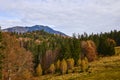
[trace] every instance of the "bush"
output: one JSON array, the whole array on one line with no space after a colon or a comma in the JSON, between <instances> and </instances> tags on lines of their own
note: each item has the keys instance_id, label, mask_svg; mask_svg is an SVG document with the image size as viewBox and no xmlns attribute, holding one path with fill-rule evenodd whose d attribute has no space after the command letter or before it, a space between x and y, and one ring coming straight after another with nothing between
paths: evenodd
<instances>
[{"instance_id":1,"label":"bush","mask_svg":"<svg viewBox=\"0 0 120 80\"><path fill-rule=\"evenodd\" d=\"M67 64L64 58L61 62L60 67L61 73L64 74L67 72Z\"/></svg>"},{"instance_id":2,"label":"bush","mask_svg":"<svg viewBox=\"0 0 120 80\"><path fill-rule=\"evenodd\" d=\"M85 58L81 60L81 69L83 72L87 71L88 67L88 60L85 56Z\"/></svg>"},{"instance_id":3,"label":"bush","mask_svg":"<svg viewBox=\"0 0 120 80\"><path fill-rule=\"evenodd\" d=\"M58 60L55 65L56 66L56 70L59 71L60 67L60 60Z\"/></svg>"},{"instance_id":4,"label":"bush","mask_svg":"<svg viewBox=\"0 0 120 80\"><path fill-rule=\"evenodd\" d=\"M49 68L49 72L53 74L55 73L55 68L54 64L51 64Z\"/></svg>"},{"instance_id":5,"label":"bush","mask_svg":"<svg viewBox=\"0 0 120 80\"><path fill-rule=\"evenodd\" d=\"M67 65L68 69L73 69L74 67L74 59L72 58L68 59L67 60Z\"/></svg>"},{"instance_id":6,"label":"bush","mask_svg":"<svg viewBox=\"0 0 120 80\"><path fill-rule=\"evenodd\" d=\"M42 69L41 64L38 64L37 68L36 69L36 74L37 76L41 76L42 74Z\"/></svg>"}]
</instances>

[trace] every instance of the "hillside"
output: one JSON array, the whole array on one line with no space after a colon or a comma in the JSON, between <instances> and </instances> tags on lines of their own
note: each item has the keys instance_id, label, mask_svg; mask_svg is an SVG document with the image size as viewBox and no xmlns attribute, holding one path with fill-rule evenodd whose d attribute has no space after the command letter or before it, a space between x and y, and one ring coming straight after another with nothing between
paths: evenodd
<instances>
[{"instance_id":1,"label":"hillside","mask_svg":"<svg viewBox=\"0 0 120 80\"><path fill-rule=\"evenodd\" d=\"M87 34L86 34L70 37L58 35L48 33L43 30L39 31L27 32L26 33L20 34L13 32L1 32L1 37L0 35L1 40L0 44L4 46L4 50L0 49L4 58L0 58L1 62L3 61L3 67L0 69L4 70L0 72L0 74L3 74L3 80L11 79L12 80L43 80L54 80L58 79L63 80L63 78L67 80L71 80L69 79L76 80L90 80L88 79L94 80L98 79L98 80L102 78L103 80L106 79L106 76L108 77L107 79L111 79L112 76L113 79L119 79L118 75L120 70L119 71L120 63L120 56L115 56L116 54L114 48L115 47L119 45L119 41L120 31L113 31L109 33L99 34L93 34L88 36ZM7 68L6 65L10 65ZM115 74L110 74L113 73Z\"/></svg>"},{"instance_id":2,"label":"hillside","mask_svg":"<svg viewBox=\"0 0 120 80\"><path fill-rule=\"evenodd\" d=\"M80 73L79 72L73 73L62 75L46 75L41 77L40 79L45 80L64 80L62 79L67 80L119 80L120 78L119 73L120 75L120 56L113 56L111 57L107 57L99 58L99 60L89 63L90 67L88 72Z\"/></svg>"},{"instance_id":3,"label":"hillside","mask_svg":"<svg viewBox=\"0 0 120 80\"><path fill-rule=\"evenodd\" d=\"M3 62L2 64L2 68L0 65L0 69L2 69L2 77L4 78L0 79L1 80L22 80L23 78L23 76L24 72L29 71L27 72L32 72L33 70L33 66L32 68L33 64L32 62L33 60L33 56L31 52L29 51L28 51L22 47L20 46L19 42L16 38L15 36L12 36L8 33L2 33L2 38L3 36L2 40L3 48L4 48L0 54L4 55L1 57L0 55L0 60L2 57L2 61L0 63Z\"/></svg>"},{"instance_id":4,"label":"hillside","mask_svg":"<svg viewBox=\"0 0 120 80\"><path fill-rule=\"evenodd\" d=\"M27 27L21 26L17 26L9 28L3 29L2 31L6 32L10 32L23 33L35 31L45 30L43 31L53 34L57 34L66 36L67 35L59 31L54 30L51 28L47 26L39 25L35 25L33 26Z\"/></svg>"}]
</instances>

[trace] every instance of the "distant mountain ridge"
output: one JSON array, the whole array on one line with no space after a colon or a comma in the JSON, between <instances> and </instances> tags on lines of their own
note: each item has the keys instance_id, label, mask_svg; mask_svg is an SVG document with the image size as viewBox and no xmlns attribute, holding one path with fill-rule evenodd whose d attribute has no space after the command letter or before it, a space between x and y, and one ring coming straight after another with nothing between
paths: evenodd
<instances>
[{"instance_id":1,"label":"distant mountain ridge","mask_svg":"<svg viewBox=\"0 0 120 80\"><path fill-rule=\"evenodd\" d=\"M56 34L65 36L67 35L59 31L54 30L51 28L47 26L39 25L36 25L29 27L17 26L9 28L4 29L1 31L8 32L12 32L23 33L35 31L40 30L38 31L43 30L44 30L44 31L49 33L52 34Z\"/></svg>"}]
</instances>

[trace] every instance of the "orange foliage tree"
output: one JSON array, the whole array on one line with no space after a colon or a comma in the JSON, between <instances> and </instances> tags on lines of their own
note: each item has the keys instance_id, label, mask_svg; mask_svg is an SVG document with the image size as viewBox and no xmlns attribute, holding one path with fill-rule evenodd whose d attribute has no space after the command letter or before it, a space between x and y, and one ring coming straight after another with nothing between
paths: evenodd
<instances>
[{"instance_id":1,"label":"orange foliage tree","mask_svg":"<svg viewBox=\"0 0 120 80\"><path fill-rule=\"evenodd\" d=\"M81 58L84 59L82 58L87 57L88 59L88 61L92 61L95 60L97 53L95 44L92 40L88 40L86 41L82 41L81 44L82 53Z\"/></svg>"},{"instance_id":2,"label":"orange foliage tree","mask_svg":"<svg viewBox=\"0 0 120 80\"><path fill-rule=\"evenodd\" d=\"M4 33L3 36L3 43L5 47L4 52L3 50L4 56L3 63L4 61L3 68L3 79L6 80L18 80L16 79L23 76L20 74L24 72L24 70L29 70L27 71L32 72L32 65L33 67L32 59L33 61L32 54L30 52L25 50L24 48L20 47L19 40L18 42L15 36L10 36L10 34L6 33Z\"/></svg>"}]
</instances>

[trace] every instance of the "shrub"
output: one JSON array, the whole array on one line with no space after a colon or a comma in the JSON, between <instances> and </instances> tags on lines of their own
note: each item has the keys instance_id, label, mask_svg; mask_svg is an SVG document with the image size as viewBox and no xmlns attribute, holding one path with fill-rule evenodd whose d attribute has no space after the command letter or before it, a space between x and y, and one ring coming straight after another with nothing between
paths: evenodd
<instances>
[{"instance_id":1,"label":"shrub","mask_svg":"<svg viewBox=\"0 0 120 80\"><path fill-rule=\"evenodd\" d=\"M63 75L64 74L67 72L67 64L64 58L61 62L60 67L60 69Z\"/></svg>"},{"instance_id":2,"label":"shrub","mask_svg":"<svg viewBox=\"0 0 120 80\"><path fill-rule=\"evenodd\" d=\"M37 76L41 76L42 74L42 69L41 64L38 64L37 68L36 69L36 74Z\"/></svg>"},{"instance_id":3,"label":"shrub","mask_svg":"<svg viewBox=\"0 0 120 80\"><path fill-rule=\"evenodd\" d=\"M55 68L54 64L51 64L49 68L49 72L53 74L55 73Z\"/></svg>"},{"instance_id":4,"label":"shrub","mask_svg":"<svg viewBox=\"0 0 120 80\"><path fill-rule=\"evenodd\" d=\"M67 60L67 65L68 69L73 69L74 67L74 59L72 58L68 59Z\"/></svg>"},{"instance_id":5,"label":"shrub","mask_svg":"<svg viewBox=\"0 0 120 80\"><path fill-rule=\"evenodd\" d=\"M85 58L81 60L81 69L83 72L87 71L88 67L88 60L85 56Z\"/></svg>"}]
</instances>

